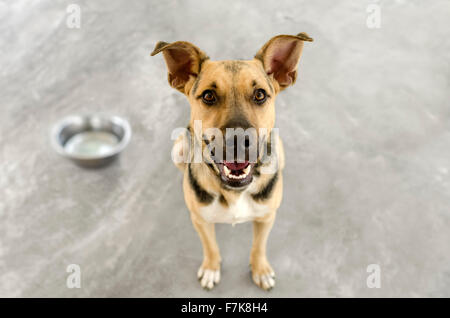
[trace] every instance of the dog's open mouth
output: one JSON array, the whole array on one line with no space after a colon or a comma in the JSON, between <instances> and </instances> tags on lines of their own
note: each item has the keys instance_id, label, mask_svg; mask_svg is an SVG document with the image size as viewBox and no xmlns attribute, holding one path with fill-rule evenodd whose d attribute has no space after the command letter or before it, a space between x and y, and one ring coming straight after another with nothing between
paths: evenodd
<instances>
[{"instance_id":1,"label":"dog's open mouth","mask_svg":"<svg viewBox=\"0 0 450 318\"><path fill-rule=\"evenodd\" d=\"M231 162L225 161L222 163L217 163L221 176L222 181L228 186L233 188L237 188L245 186L249 184L252 180L253 176L252 177L253 164L247 161L241 163L234 161Z\"/></svg>"}]
</instances>

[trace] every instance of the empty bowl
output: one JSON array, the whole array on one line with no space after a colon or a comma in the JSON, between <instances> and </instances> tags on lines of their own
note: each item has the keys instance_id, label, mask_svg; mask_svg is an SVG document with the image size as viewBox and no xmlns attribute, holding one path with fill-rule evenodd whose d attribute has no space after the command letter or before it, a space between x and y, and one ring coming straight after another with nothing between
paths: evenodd
<instances>
[{"instance_id":1,"label":"empty bowl","mask_svg":"<svg viewBox=\"0 0 450 318\"><path fill-rule=\"evenodd\" d=\"M56 151L63 156L68 158L80 165L86 167L98 167L106 165L115 159L123 150L127 145L131 137L131 130L130 126L126 120L117 116L95 115L82 115L78 116L72 116L65 118L55 125L52 131L52 144Z\"/></svg>"}]
</instances>

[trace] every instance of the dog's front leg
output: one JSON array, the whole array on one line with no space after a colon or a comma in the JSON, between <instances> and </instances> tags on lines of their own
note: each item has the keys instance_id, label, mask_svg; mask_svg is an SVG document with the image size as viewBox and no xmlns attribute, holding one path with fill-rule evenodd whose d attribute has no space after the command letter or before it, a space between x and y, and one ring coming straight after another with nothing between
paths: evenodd
<instances>
[{"instance_id":1,"label":"dog's front leg","mask_svg":"<svg viewBox=\"0 0 450 318\"><path fill-rule=\"evenodd\" d=\"M267 259L266 252L266 246L267 240L275 218L271 217L269 220L259 221L253 221L253 243L251 252L250 257L250 263L252 274L252 278L255 284L265 290L269 290L273 288L275 284L275 275L273 270Z\"/></svg>"},{"instance_id":2,"label":"dog's front leg","mask_svg":"<svg viewBox=\"0 0 450 318\"><path fill-rule=\"evenodd\" d=\"M208 289L212 289L220 280L220 266L221 258L218 245L216 239L214 223L209 223L198 217L191 214L192 223L198 234L202 243L203 251L203 256L204 256L202 264L199 269L197 275L202 287Z\"/></svg>"}]
</instances>

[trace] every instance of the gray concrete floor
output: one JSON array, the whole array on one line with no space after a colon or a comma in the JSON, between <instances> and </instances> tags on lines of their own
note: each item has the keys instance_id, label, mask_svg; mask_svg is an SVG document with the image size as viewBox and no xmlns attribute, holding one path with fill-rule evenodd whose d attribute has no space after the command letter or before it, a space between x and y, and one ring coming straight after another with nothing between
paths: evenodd
<instances>
[{"instance_id":1,"label":"gray concrete floor","mask_svg":"<svg viewBox=\"0 0 450 318\"><path fill-rule=\"evenodd\" d=\"M81 29L66 28L67 6L75 1L15 1L0 1L0 296L101 296L150 297L161 296L267 296L271 297L326 296L450 296L450 104L449 100L450 68L449 1L381 1L381 29L369 29L366 25L368 1L77 1L81 8ZM221 283L211 293L201 289L195 275L201 260L201 247L182 198L181 175L170 161L170 132L188 122L189 105L183 96L168 86L163 58L148 56L157 41L187 40L193 42L215 59L250 58L271 37L280 33L295 34L304 30L316 40L305 46L297 83L277 99L277 125L285 142L287 158L284 199L268 244L268 256L277 273L277 286L270 294L258 290L250 280L248 265L252 224L218 226L218 238L224 260ZM101 112L125 116L131 123L135 136L119 161L101 170L85 170L58 156L50 147L49 134L52 125L67 114ZM66 288L66 266L79 263L82 271L81 289ZM370 289L366 287L367 266L373 263L381 265L381 289Z\"/></svg>"}]
</instances>

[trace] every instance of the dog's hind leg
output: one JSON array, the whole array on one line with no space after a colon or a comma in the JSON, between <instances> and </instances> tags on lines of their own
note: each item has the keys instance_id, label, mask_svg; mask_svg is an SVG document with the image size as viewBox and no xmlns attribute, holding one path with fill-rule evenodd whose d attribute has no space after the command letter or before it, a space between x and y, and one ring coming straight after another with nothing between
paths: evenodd
<instances>
[{"instance_id":1,"label":"dog's hind leg","mask_svg":"<svg viewBox=\"0 0 450 318\"><path fill-rule=\"evenodd\" d=\"M203 248L204 259L198 271L198 278L202 287L208 289L212 289L220 280L220 265L221 259L218 245L216 239L214 223L209 223L197 217L195 217L191 214L192 222L201 240Z\"/></svg>"},{"instance_id":2,"label":"dog's hind leg","mask_svg":"<svg viewBox=\"0 0 450 318\"><path fill-rule=\"evenodd\" d=\"M269 290L273 288L275 284L275 275L273 270L267 259L266 254L266 246L267 240L275 218L273 217L268 220L262 221L253 221L253 243L250 258L250 263L252 274L252 278L255 284L265 290Z\"/></svg>"}]
</instances>

